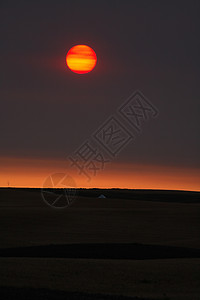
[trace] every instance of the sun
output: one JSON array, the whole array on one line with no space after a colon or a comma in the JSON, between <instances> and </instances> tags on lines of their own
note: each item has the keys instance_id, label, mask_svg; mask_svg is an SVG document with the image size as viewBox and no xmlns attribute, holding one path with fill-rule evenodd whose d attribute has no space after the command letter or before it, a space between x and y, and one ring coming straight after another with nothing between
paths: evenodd
<instances>
[{"instance_id":1,"label":"sun","mask_svg":"<svg viewBox=\"0 0 200 300\"><path fill-rule=\"evenodd\" d=\"M73 46L68 52L66 56L66 61L67 65L71 71L72 71L79 74L84 74L89 72L92 71L95 66L97 61L97 57L95 51L90 47L86 45L75 45L77 46Z\"/></svg>"}]
</instances>

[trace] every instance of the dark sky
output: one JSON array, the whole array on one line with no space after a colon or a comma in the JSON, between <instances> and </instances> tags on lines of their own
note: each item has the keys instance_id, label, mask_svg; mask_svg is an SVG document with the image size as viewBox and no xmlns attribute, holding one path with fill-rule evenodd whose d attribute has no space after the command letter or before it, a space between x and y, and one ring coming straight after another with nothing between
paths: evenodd
<instances>
[{"instance_id":1,"label":"dark sky","mask_svg":"<svg viewBox=\"0 0 200 300\"><path fill-rule=\"evenodd\" d=\"M0 156L36 158L65 158L90 136L126 99L134 90L140 90L159 110L159 116L144 126L142 133L137 137L135 142L127 146L119 155L117 160L124 162L199 168L200 164L199 114L200 110L200 91L199 87L200 71L200 20L199 15L200 1L64 1L2 1L1 6L1 94L0 127L1 139ZM83 75L74 74L66 67L65 58L67 51L76 44L85 44L91 46L96 52L98 61L94 70L90 73Z\"/></svg>"}]
</instances>

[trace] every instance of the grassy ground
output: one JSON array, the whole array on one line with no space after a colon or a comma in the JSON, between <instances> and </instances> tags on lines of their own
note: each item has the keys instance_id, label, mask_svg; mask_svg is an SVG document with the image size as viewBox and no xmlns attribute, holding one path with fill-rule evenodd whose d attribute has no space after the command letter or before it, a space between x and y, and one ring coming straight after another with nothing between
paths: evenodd
<instances>
[{"instance_id":1,"label":"grassy ground","mask_svg":"<svg viewBox=\"0 0 200 300\"><path fill-rule=\"evenodd\" d=\"M23 258L0 258L1 270L1 286L41 288L72 292L109 295L120 295L145 298L172 299L199 299L200 291L199 279L200 259L185 259L139 260L111 260L77 259Z\"/></svg>"}]
</instances>

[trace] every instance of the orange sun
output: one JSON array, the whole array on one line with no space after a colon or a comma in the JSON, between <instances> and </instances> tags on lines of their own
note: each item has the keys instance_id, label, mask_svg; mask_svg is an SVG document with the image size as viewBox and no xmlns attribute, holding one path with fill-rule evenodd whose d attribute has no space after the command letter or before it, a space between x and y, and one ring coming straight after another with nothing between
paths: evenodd
<instances>
[{"instance_id":1,"label":"orange sun","mask_svg":"<svg viewBox=\"0 0 200 300\"><path fill-rule=\"evenodd\" d=\"M66 56L66 62L69 69L76 73L81 74L87 73L89 72L95 67L97 60L96 54L92 48L88 46L84 45L76 45L69 50Z\"/></svg>"}]
</instances>

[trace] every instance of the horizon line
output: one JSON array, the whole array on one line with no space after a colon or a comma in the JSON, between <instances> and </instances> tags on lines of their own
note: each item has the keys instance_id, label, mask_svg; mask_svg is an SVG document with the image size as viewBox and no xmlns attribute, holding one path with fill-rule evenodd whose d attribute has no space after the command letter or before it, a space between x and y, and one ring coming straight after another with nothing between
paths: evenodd
<instances>
[{"instance_id":1,"label":"horizon line","mask_svg":"<svg viewBox=\"0 0 200 300\"><path fill-rule=\"evenodd\" d=\"M128 190L151 191L171 191L176 192L174 191L181 192L195 192L199 193L200 191L200 190L196 190L178 189L171 189L153 188L119 188L115 187L111 188L106 188L85 187L68 187L71 189L81 189L90 190L94 189L99 190L111 190L115 189L116 190ZM68 188L56 187L34 187L28 186L30 187L20 186L16 187L12 186L0 186L0 189L59 189L59 190L63 189L67 189Z\"/></svg>"}]
</instances>

